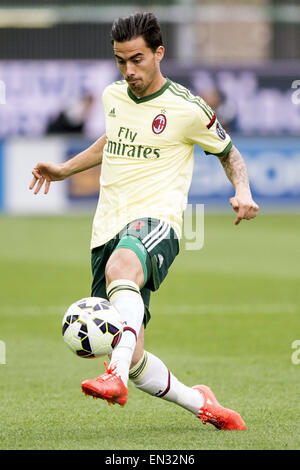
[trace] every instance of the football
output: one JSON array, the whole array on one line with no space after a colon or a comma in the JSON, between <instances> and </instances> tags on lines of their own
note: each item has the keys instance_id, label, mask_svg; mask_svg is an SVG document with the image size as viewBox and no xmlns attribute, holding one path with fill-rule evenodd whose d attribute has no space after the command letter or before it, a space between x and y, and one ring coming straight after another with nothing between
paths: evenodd
<instances>
[{"instance_id":1,"label":"football","mask_svg":"<svg viewBox=\"0 0 300 470\"><path fill-rule=\"evenodd\" d=\"M67 310L64 315L62 323L62 333L64 341L73 352L80 357L87 358L100 357L111 353L118 344L122 336L123 328L118 311L112 306L108 300L96 297L88 297L74 302Z\"/></svg>"}]
</instances>

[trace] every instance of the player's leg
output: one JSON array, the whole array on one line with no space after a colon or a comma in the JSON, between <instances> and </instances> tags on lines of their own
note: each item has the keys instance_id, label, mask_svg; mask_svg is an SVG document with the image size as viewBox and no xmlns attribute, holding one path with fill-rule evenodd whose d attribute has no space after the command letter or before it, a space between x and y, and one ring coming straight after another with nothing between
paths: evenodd
<instances>
[{"instance_id":1,"label":"player's leg","mask_svg":"<svg viewBox=\"0 0 300 470\"><path fill-rule=\"evenodd\" d=\"M206 385L200 385L192 387L186 386L175 377L161 360L150 352L144 351L143 355L137 363L132 363L129 376L135 387L151 395L176 404L191 412L205 423L209 422L219 429L226 430L245 430L245 425L239 414L235 411L222 407L217 401L212 391ZM137 357L141 356L138 353Z\"/></svg>"},{"instance_id":2,"label":"player's leg","mask_svg":"<svg viewBox=\"0 0 300 470\"><path fill-rule=\"evenodd\" d=\"M136 353L132 362L129 377L137 388L154 396L162 398L177 404L196 414L203 405L204 401L204 397L199 391L187 386L182 383L171 373L163 362L157 357L143 349L143 337L139 338ZM151 262L151 271L147 278L149 287L153 290L157 290L165 277L171 264L178 253L178 241L174 232L168 224L158 223L149 234L142 239L146 246Z\"/></svg>"},{"instance_id":3,"label":"player's leg","mask_svg":"<svg viewBox=\"0 0 300 470\"><path fill-rule=\"evenodd\" d=\"M204 403L204 396L196 390L181 383L172 373L163 362L163 361L153 354L147 351L144 351L138 362L132 365L129 376L135 387L153 396L175 403L196 414L203 405Z\"/></svg>"},{"instance_id":4,"label":"player's leg","mask_svg":"<svg viewBox=\"0 0 300 470\"><path fill-rule=\"evenodd\" d=\"M107 291L107 296L109 300L119 312L123 325L123 333L117 348L113 351L110 364L122 379L125 385L127 385L130 366L144 316L144 303L140 292L140 288L144 282L144 272L140 261L136 253L130 249L122 247L115 250L108 261L105 272Z\"/></svg>"},{"instance_id":5,"label":"player's leg","mask_svg":"<svg viewBox=\"0 0 300 470\"><path fill-rule=\"evenodd\" d=\"M102 255L92 261L94 278L93 285L100 285L103 290L103 264L105 259L105 273L107 296L110 301L117 309L125 326L119 346L112 352L110 366L105 374L91 381L85 381L82 385L84 392L111 402L125 403L127 398L127 385L130 366L136 359L140 360L138 354L133 357L133 352L139 348L143 355L143 347L142 340L139 335L145 311L143 300L140 294L140 288L149 281L146 291L156 290L166 275L171 264L179 250L179 244L173 230L167 223L154 219L141 219L128 224L119 234L120 242L112 247L114 252L108 258ZM152 258L150 254L155 247L161 246L163 240L167 241L160 254L154 250ZM139 338L138 347L136 348L137 338ZM168 243L170 233L172 240ZM94 281L98 277L101 281Z\"/></svg>"},{"instance_id":6,"label":"player's leg","mask_svg":"<svg viewBox=\"0 0 300 470\"><path fill-rule=\"evenodd\" d=\"M161 398L179 405L196 415L200 409L204 404L204 396L200 391L187 386L182 383L171 373L163 362L159 358L144 350L144 327L142 324L137 343L133 355L129 374L129 378L135 387L153 396Z\"/></svg>"},{"instance_id":7,"label":"player's leg","mask_svg":"<svg viewBox=\"0 0 300 470\"><path fill-rule=\"evenodd\" d=\"M137 388L149 394L177 404L190 411L205 422L208 421L215 425L218 429L244 429L245 425L239 414L234 411L226 409L219 405L213 394L208 387L204 386L189 387L179 381L159 358L152 354L143 350L144 344L142 334L138 340L134 357L131 366L129 377ZM151 259L151 276L147 276L148 282L143 291L148 287L155 291L159 286L167 274L169 268L175 257L178 252L178 246L174 234L170 230L170 237L165 237L161 236L159 240L155 239L156 233L151 240L147 235L143 240L148 248L148 253Z\"/></svg>"},{"instance_id":8,"label":"player's leg","mask_svg":"<svg viewBox=\"0 0 300 470\"><path fill-rule=\"evenodd\" d=\"M107 297L119 312L123 325L123 333L117 348L112 352L110 365L105 373L95 379L87 380L82 383L82 390L89 395L106 400L110 403L117 403L124 405L127 400L127 386L129 371L144 316L145 309L143 300L141 296L140 289L144 282L144 267L134 250L136 249L136 239L132 240L130 239L118 244L107 261L105 267L105 276ZM103 289L103 278L100 283ZM93 272L97 271L96 267ZM130 248L127 248L126 243Z\"/></svg>"},{"instance_id":9,"label":"player's leg","mask_svg":"<svg viewBox=\"0 0 300 470\"><path fill-rule=\"evenodd\" d=\"M129 374L129 378L135 387L153 396L161 398L179 405L197 415L197 413L204 403L204 397L199 391L187 386L182 383L171 373L163 362L151 353L144 350L144 327L142 325L132 360L131 367Z\"/></svg>"}]
</instances>

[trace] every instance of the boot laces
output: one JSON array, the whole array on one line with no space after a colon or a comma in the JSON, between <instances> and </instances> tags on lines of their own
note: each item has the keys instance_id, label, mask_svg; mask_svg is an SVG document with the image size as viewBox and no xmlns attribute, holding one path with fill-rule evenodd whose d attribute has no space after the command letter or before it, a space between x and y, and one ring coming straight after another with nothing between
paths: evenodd
<instances>
[{"instance_id":1,"label":"boot laces","mask_svg":"<svg viewBox=\"0 0 300 470\"><path fill-rule=\"evenodd\" d=\"M206 424L207 422L213 424L218 427L221 427L223 424L223 419L218 416L217 416L205 409L203 410L199 410L198 415L201 420L202 420L203 424Z\"/></svg>"},{"instance_id":2,"label":"boot laces","mask_svg":"<svg viewBox=\"0 0 300 470\"><path fill-rule=\"evenodd\" d=\"M116 371L116 365L108 366L106 361L104 361L104 365L106 370L104 374L100 375L96 380L99 382L105 382L109 380L113 379L116 377L118 377L118 375Z\"/></svg>"},{"instance_id":3,"label":"boot laces","mask_svg":"<svg viewBox=\"0 0 300 470\"><path fill-rule=\"evenodd\" d=\"M108 362L104 361L104 365L106 370L105 374L109 375L113 375L115 376L117 375L116 370L115 372L117 366L115 365L117 364L113 365L112 365L108 367L107 363Z\"/></svg>"}]
</instances>

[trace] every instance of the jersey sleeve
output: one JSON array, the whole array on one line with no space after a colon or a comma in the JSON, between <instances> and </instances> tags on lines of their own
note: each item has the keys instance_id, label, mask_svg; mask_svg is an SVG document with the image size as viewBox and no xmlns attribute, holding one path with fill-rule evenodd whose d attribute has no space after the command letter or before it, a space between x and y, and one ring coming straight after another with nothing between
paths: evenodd
<instances>
[{"instance_id":1,"label":"jersey sleeve","mask_svg":"<svg viewBox=\"0 0 300 470\"><path fill-rule=\"evenodd\" d=\"M203 149L205 153L218 156L223 156L229 151L232 146L231 138L219 122L215 113L205 102L203 99L198 97L196 106L194 106L188 128L186 129L185 136L186 140L190 143L197 144Z\"/></svg>"}]
</instances>

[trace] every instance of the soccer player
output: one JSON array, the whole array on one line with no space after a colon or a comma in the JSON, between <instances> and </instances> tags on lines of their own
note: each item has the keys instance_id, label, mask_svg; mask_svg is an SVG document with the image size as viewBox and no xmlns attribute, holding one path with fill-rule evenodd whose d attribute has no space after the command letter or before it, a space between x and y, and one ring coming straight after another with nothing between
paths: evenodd
<instances>
[{"instance_id":1,"label":"soccer player","mask_svg":"<svg viewBox=\"0 0 300 470\"><path fill-rule=\"evenodd\" d=\"M202 420L224 430L245 430L245 423L238 413L220 405L211 390L205 385L186 386L175 377L158 357L144 350L144 330L150 318L149 308L150 292L157 290L166 276L170 266L179 251L179 240L181 236L182 214L185 208L193 169L193 145L198 144L207 154L216 155L235 189L235 196L229 201L237 215L234 224L239 224L242 219L253 219L259 208L252 198L245 164L240 154L219 122L213 110L199 97L193 96L189 90L162 75L160 65L164 51L159 23L153 13L138 13L129 17L114 20L111 35L115 59L124 79L111 84L103 92L103 106L106 122L106 133L84 151L62 164L40 162L33 170L33 179L30 185L36 195L44 185L44 193L48 193L51 182L65 179L69 176L101 164L100 195L93 223L91 249L93 279L91 296L106 297L119 311L124 327L120 343L111 355L109 368L105 362L106 371L97 378L83 381L82 386L83 393L106 400L110 404L126 405L129 379L139 389L152 395L180 405Z\"/></svg>"}]
</instances>

